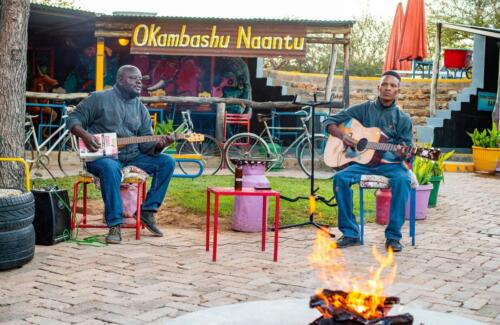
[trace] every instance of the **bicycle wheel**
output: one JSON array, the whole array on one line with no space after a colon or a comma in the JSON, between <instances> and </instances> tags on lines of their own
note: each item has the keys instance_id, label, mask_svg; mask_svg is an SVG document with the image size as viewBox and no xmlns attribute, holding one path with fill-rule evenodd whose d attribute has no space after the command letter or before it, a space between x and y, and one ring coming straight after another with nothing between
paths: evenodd
<instances>
[{"instance_id":1,"label":"bicycle wheel","mask_svg":"<svg viewBox=\"0 0 500 325\"><path fill-rule=\"evenodd\" d=\"M262 138L252 133L239 133L230 138L226 143L224 147L224 156L225 162L231 172L234 173L235 168L231 160L269 159L272 155L268 146Z\"/></svg>"},{"instance_id":2,"label":"bicycle wheel","mask_svg":"<svg viewBox=\"0 0 500 325\"><path fill-rule=\"evenodd\" d=\"M315 178L320 178L329 179L333 177L334 171L331 167L329 167L324 163L323 156L324 149L326 145L327 140L327 136L323 134L315 134L314 143L312 147L312 137L306 138L299 144L297 157L299 165L304 173L310 178L311 173L312 159L312 150L314 150L314 166Z\"/></svg>"},{"instance_id":3,"label":"bicycle wheel","mask_svg":"<svg viewBox=\"0 0 500 325\"><path fill-rule=\"evenodd\" d=\"M25 142L24 147L24 153L23 157L24 159L27 163L30 171L32 170L34 162L35 162L35 155L36 149L35 151L35 146L32 141L31 137Z\"/></svg>"},{"instance_id":4,"label":"bicycle wheel","mask_svg":"<svg viewBox=\"0 0 500 325\"><path fill-rule=\"evenodd\" d=\"M208 175L214 175L220 168L222 164L223 160L223 152L220 143L213 137L208 135L204 135L204 140L201 142L195 142L183 141L180 145L178 150L178 154L198 154L202 156L202 161L204 168L203 174ZM185 162L184 163L178 162L180 168L184 174L188 174L187 169L194 166L194 164Z\"/></svg>"},{"instance_id":5,"label":"bicycle wheel","mask_svg":"<svg viewBox=\"0 0 500 325\"><path fill-rule=\"evenodd\" d=\"M75 163L80 163L80 160L78 158L78 148L74 138L68 133L66 137L62 141L59 145L58 156L58 164L61 171L67 176L71 166L75 166Z\"/></svg>"}]
</instances>

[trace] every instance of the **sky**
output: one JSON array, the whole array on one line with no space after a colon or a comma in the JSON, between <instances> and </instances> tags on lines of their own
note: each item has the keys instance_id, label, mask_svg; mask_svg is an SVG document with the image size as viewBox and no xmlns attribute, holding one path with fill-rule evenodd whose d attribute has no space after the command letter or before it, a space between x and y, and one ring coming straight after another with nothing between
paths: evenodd
<instances>
[{"instance_id":1,"label":"sky","mask_svg":"<svg viewBox=\"0 0 500 325\"><path fill-rule=\"evenodd\" d=\"M347 20L359 18L365 14L391 22L394 16L398 2L402 2L405 9L406 0L292 0L285 1L281 0L253 0L249 1L221 0L133 0L75 0L75 4L83 10L111 14L115 11L130 11L155 12L159 15L164 16L215 17L228 18L283 18L287 17L299 19L330 20Z\"/></svg>"}]
</instances>

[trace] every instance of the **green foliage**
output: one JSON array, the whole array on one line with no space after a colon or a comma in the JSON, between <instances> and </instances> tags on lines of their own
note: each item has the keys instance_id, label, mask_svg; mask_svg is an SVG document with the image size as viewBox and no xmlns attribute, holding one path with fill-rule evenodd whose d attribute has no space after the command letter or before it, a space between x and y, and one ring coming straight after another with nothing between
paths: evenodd
<instances>
[{"instance_id":1,"label":"green foliage","mask_svg":"<svg viewBox=\"0 0 500 325\"><path fill-rule=\"evenodd\" d=\"M429 184L430 180L433 175L434 162L430 160L421 158L422 157L416 157L416 158L413 164L413 171L416 177L418 182L420 185L424 185Z\"/></svg>"},{"instance_id":2,"label":"green foliage","mask_svg":"<svg viewBox=\"0 0 500 325\"><path fill-rule=\"evenodd\" d=\"M350 37L350 74L356 76L371 76L380 75L385 57L386 46L390 31L390 24L365 14L361 19L357 20L353 27L352 33ZM332 46L324 44L311 44L307 46L306 59L302 60L283 58L271 58L265 60L265 67L278 70L323 73L327 73L329 68ZM341 69L344 55L342 46L338 46L337 67Z\"/></svg>"},{"instance_id":3,"label":"green foliage","mask_svg":"<svg viewBox=\"0 0 500 325\"><path fill-rule=\"evenodd\" d=\"M440 22L453 23L477 26L498 28L498 22L500 19L499 0L436 0L432 1L426 1L426 7L429 45L432 51L434 51L434 43L436 31L436 23ZM457 48L470 47L472 36L470 33L465 33L450 29L442 29L441 42L441 48Z\"/></svg>"},{"instance_id":4,"label":"green foliage","mask_svg":"<svg viewBox=\"0 0 500 325\"><path fill-rule=\"evenodd\" d=\"M30 0L31 3L48 5L58 7L64 8L79 9L79 7L75 5L74 0Z\"/></svg>"},{"instance_id":5,"label":"green foliage","mask_svg":"<svg viewBox=\"0 0 500 325\"><path fill-rule=\"evenodd\" d=\"M168 209L173 206L179 206L190 212L200 214L200 224L204 219L206 208L206 186L234 186L234 176L218 176L202 176L193 180L189 179L173 178L169 186L166 205L161 209ZM302 179L282 177L268 177L273 189L280 191L282 195L289 197L308 196L310 184L307 179ZM307 220L309 211L308 200L300 200L293 202L281 200L280 211L280 225L295 224ZM337 209L317 202L316 207L317 221L333 225L337 225ZM220 197L220 218L231 218L234 198L230 197ZM364 195L365 210L367 217L367 222L373 222L374 218L375 200L375 195ZM332 180L316 180L316 186L320 188L317 194L329 198L332 194ZM68 190L69 197L73 197L73 186L76 176L56 178L59 188ZM53 180L36 179L34 188L48 187L54 184ZM353 189L354 214L359 214L359 190ZM99 190L94 186L89 186L88 195L90 199L101 199ZM269 225L274 222L274 200L270 200L270 215ZM373 194L374 190L368 191Z\"/></svg>"},{"instance_id":6,"label":"green foliage","mask_svg":"<svg viewBox=\"0 0 500 325\"><path fill-rule=\"evenodd\" d=\"M474 146L486 148L496 148L500 147L500 132L497 127L496 123L492 123L492 129L486 129L481 132L476 128L473 133L466 132L471 138Z\"/></svg>"},{"instance_id":7,"label":"green foliage","mask_svg":"<svg viewBox=\"0 0 500 325\"><path fill-rule=\"evenodd\" d=\"M444 162L449 159L453 155L455 151L453 150L444 154L441 154L437 161L434 161L433 164L432 172L432 176L443 176L444 168Z\"/></svg>"},{"instance_id":8,"label":"green foliage","mask_svg":"<svg viewBox=\"0 0 500 325\"><path fill-rule=\"evenodd\" d=\"M167 120L167 121L159 123L157 123L156 128L155 135L168 135L174 132L173 124L173 120ZM164 150L174 149L177 147L177 143L173 142Z\"/></svg>"}]
</instances>

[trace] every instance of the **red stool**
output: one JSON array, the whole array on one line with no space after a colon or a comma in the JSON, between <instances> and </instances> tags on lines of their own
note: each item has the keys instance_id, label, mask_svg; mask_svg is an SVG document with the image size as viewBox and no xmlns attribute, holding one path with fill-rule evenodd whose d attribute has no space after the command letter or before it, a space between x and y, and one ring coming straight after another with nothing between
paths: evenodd
<instances>
[{"instance_id":1,"label":"red stool","mask_svg":"<svg viewBox=\"0 0 500 325\"><path fill-rule=\"evenodd\" d=\"M208 187L206 193L207 197L206 204L206 251L209 251L210 213L211 202L210 193L215 194L214 213L214 224L213 247L213 253L212 260L216 262L217 248L218 218L219 212L219 196L261 196L263 199L262 226L262 251L265 251L266 241L266 233L267 223L266 225L267 202L266 197L273 196L275 197L275 219L274 232L275 230L274 239L274 255L273 260L277 263L278 253L279 223L280 195L279 192L272 190L257 190L253 188L244 188L240 191L235 191L234 188L226 187Z\"/></svg>"},{"instance_id":2,"label":"red stool","mask_svg":"<svg viewBox=\"0 0 500 325\"><path fill-rule=\"evenodd\" d=\"M71 219L71 231L75 229L76 225L75 223L78 199L78 195L80 184L83 184L83 204L82 219L78 223L78 228L108 228L108 226L104 224L87 224L87 186L90 184L95 183L95 178L90 174L85 172L80 174L74 185L73 200L72 212L75 217ZM141 222L140 216L141 206L146 196L146 179L144 178L134 176L128 177L126 176L122 182L128 184L137 184L138 189L137 194L137 211L136 213L135 224L125 224L121 225L121 228L136 228L136 240L140 239Z\"/></svg>"},{"instance_id":3,"label":"red stool","mask_svg":"<svg viewBox=\"0 0 500 325\"><path fill-rule=\"evenodd\" d=\"M227 139L227 126L230 125L242 125L247 130L244 132L250 132L250 125L251 113L241 114L225 113L224 118L224 136L223 141L224 143Z\"/></svg>"}]
</instances>

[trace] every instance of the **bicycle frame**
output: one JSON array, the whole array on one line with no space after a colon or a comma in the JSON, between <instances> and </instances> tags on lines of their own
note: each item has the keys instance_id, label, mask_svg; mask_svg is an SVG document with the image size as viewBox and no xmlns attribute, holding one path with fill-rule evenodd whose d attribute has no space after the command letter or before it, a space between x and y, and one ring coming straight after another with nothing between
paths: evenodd
<instances>
[{"instance_id":1,"label":"bicycle frame","mask_svg":"<svg viewBox=\"0 0 500 325\"><path fill-rule=\"evenodd\" d=\"M307 123L311 119L311 114L306 112L302 109L296 113L305 112L306 116L300 118L302 125L301 127L283 127L269 126L266 121L263 121L264 129L259 136L262 138L265 133L270 140L270 142L272 147L275 148L275 144L272 135L272 130L293 131L303 131L284 151L280 154L272 152L273 155L281 155L284 157L291 149L295 147L296 151L295 155L298 156L298 151L299 147L298 145L305 139L309 139L311 135L308 128Z\"/></svg>"},{"instance_id":2,"label":"bicycle frame","mask_svg":"<svg viewBox=\"0 0 500 325\"><path fill-rule=\"evenodd\" d=\"M29 122L29 130L25 139L25 144L30 140L30 136L33 140L34 146L35 151L37 152L37 156L34 161L36 161L41 154L43 148L48 147L48 143L58 135L60 136L57 139L43 154L48 155L56 148L59 143L65 139L69 131L66 127L66 121L67 115L63 115L62 118L64 121L51 135L40 144L38 144L36 129L33 122L31 115L28 115ZM61 130L63 132L60 134ZM29 160L28 160L30 162L34 162Z\"/></svg>"}]
</instances>

